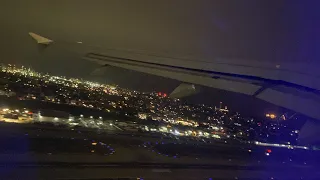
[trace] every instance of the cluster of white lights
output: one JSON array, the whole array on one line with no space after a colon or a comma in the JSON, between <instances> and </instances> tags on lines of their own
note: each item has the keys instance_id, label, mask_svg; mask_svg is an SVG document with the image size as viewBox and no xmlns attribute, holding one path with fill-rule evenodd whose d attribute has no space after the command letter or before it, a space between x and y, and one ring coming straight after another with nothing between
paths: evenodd
<instances>
[{"instance_id":1,"label":"cluster of white lights","mask_svg":"<svg viewBox=\"0 0 320 180\"><path fill-rule=\"evenodd\" d=\"M301 146L287 145L291 143L285 144L281 144L267 143L255 141L254 143L259 146L266 146L277 147L281 147L291 149L309 149L309 148L305 146Z\"/></svg>"}]
</instances>

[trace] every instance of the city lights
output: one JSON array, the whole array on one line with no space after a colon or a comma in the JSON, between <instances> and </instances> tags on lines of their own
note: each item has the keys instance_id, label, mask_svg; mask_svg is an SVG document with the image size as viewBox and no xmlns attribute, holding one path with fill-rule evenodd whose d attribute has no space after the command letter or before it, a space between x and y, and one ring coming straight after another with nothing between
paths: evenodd
<instances>
[{"instance_id":1,"label":"city lights","mask_svg":"<svg viewBox=\"0 0 320 180\"><path fill-rule=\"evenodd\" d=\"M273 119L275 119L277 116L274 114L266 114L266 117Z\"/></svg>"},{"instance_id":2,"label":"city lights","mask_svg":"<svg viewBox=\"0 0 320 180\"><path fill-rule=\"evenodd\" d=\"M38 120L42 122L50 121L56 124L63 123L70 126L79 126L90 128L106 129L107 127L131 132L135 132L139 130L148 131L179 136L189 136L199 138L211 138L217 140L221 139L224 141L229 139L250 142L260 142L255 145L261 146L268 145L259 141L263 141L269 145L290 148L300 148L296 144L296 140L299 133L298 128L290 129L280 122L288 122L292 114L282 113L278 115L274 112L265 114L266 118L260 119L248 118L241 116L239 112L234 112L221 102L217 102L218 106L202 104L190 104L178 99L169 97L167 93L161 92L141 92L127 89L114 85L61 76L57 76L36 72L29 68L23 67L17 67L13 65L2 65L1 70L2 76L7 84L1 89L1 94L5 96L29 101L56 104L61 104L76 108L80 107L89 110L90 114L86 114L84 110L80 115L74 115L68 118L62 118L59 116L51 118L39 114L32 117L33 120ZM24 109L13 109L10 107L2 107L1 115L9 117L18 116L24 113L25 118L28 114L33 115L29 106ZM272 143L272 136L279 134L280 131L290 132L276 139L281 139L281 144ZM102 117L109 116L119 118L119 121L111 119L107 120ZM127 118L130 123L124 123L123 117ZM18 84L21 88L19 89L11 88ZM278 121L266 121L263 119L273 119ZM100 113L92 113L92 110ZM11 121L7 117L7 122ZM249 134L255 134L254 137ZM300 147L304 149L309 147Z\"/></svg>"}]
</instances>

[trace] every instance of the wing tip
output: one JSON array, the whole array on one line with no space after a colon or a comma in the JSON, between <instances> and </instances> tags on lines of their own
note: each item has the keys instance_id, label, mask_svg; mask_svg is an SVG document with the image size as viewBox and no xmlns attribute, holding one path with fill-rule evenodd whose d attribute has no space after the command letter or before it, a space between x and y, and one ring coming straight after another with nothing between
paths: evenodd
<instances>
[{"instance_id":1,"label":"wing tip","mask_svg":"<svg viewBox=\"0 0 320 180\"><path fill-rule=\"evenodd\" d=\"M35 33L31 32L27 33L39 44L48 45L52 43L53 41L54 40L49 39Z\"/></svg>"}]
</instances>

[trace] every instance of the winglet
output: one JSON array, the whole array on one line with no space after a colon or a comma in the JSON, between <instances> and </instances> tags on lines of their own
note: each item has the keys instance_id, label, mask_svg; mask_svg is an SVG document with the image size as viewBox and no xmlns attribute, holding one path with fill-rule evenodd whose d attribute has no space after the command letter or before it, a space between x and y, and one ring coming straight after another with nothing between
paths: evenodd
<instances>
[{"instance_id":1,"label":"winglet","mask_svg":"<svg viewBox=\"0 0 320 180\"><path fill-rule=\"evenodd\" d=\"M54 41L47 38L41 36L37 34L30 32L29 33L29 34L33 39L37 41L38 44L48 45L52 43Z\"/></svg>"}]
</instances>

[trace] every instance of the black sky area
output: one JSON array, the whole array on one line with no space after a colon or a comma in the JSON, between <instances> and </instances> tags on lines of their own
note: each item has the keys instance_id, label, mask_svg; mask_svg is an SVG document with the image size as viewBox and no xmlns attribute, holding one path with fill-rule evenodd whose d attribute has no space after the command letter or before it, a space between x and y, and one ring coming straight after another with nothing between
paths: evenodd
<instances>
[{"instance_id":1,"label":"black sky area","mask_svg":"<svg viewBox=\"0 0 320 180\"><path fill-rule=\"evenodd\" d=\"M306 62L313 62L320 58L320 52L316 44L319 40L319 36L315 36L319 29L317 22L312 20L318 18L317 7L317 1L281 0L227 0L161 0L111 1L57 0L53 1L37 0L12 0L3 2L0 8L1 38L0 44L1 62L27 66L41 72L47 72L51 74L82 78L105 83L117 84L122 87L143 91L160 91L170 93L180 82L168 79L117 68L108 68L99 76L92 76L90 73L101 66L81 58L90 48L99 53L109 53L108 48L123 49L174 57L189 57L196 60L211 60L215 58L238 59L244 59L248 63L257 63L268 61L276 64L280 62L297 62L302 59ZM201 87L202 92L187 99L192 102L199 103L216 104L222 100L231 109L260 115L266 111L277 111L279 108L247 96L209 88ZM28 36L28 32L34 32L57 41L44 50L39 49L32 39ZM305 29L306 25L312 28ZM75 44L79 41L84 44Z\"/></svg>"}]
</instances>

